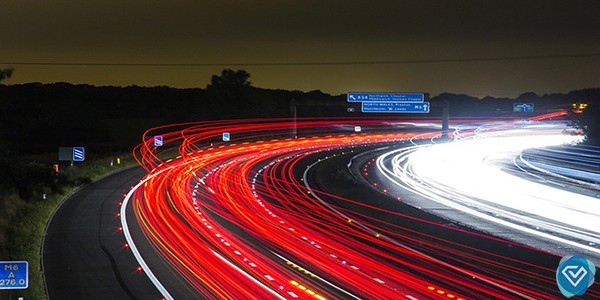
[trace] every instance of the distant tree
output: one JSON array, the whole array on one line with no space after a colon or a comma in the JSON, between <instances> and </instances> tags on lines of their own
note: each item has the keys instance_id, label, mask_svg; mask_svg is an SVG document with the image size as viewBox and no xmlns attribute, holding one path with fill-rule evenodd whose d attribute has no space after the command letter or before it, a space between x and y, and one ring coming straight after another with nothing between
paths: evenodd
<instances>
[{"instance_id":1,"label":"distant tree","mask_svg":"<svg viewBox=\"0 0 600 300\"><path fill-rule=\"evenodd\" d=\"M600 118L597 117L600 115L600 102L595 102L589 103L588 107L582 111L582 113L573 116L575 117L575 123L576 127L581 128L584 132L586 136L587 141L592 144L600 145Z\"/></svg>"},{"instance_id":2,"label":"distant tree","mask_svg":"<svg viewBox=\"0 0 600 300\"><path fill-rule=\"evenodd\" d=\"M0 81L10 78L12 76L14 69L12 68L8 68L6 69L0 69Z\"/></svg>"},{"instance_id":3,"label":"distant tree","mask_svg":"<svg viewBox=\"0 0 600 300\"><path fill-rule=\"evenodd\" d=\"M251 82L247 80L250 78L250 74L244 70L240 70L236 71L229 69L224 69L219 76L213 75L211 79L211 83L207 87L207 89L218 88L234 88L247 87L251 85Z\"/></svg>"},{"instance_id":4,"label":"distant tree","mask_svg":"<svg viewBox=\"0 0 600 300\"><path fill-rule=\"evenodd\" d=\"M0 69L0 82L5 79L10 78L14 70L13 68L8 68L6 69ZM9 151L7 143L1 143L0 146L0 157L5 157L8 155ZM3 123L3 122L0 121L0 140L5 140L6 136L6 131L7 131Z\"/></svg>"},{"instance_id":5,"label":"distant tree","mask_svg":"<svg viewBox=\"0 0 600 300\"><path fill-rule=\"evenodd\" d=\"M539 99L539 97L536 93L532 92L525 92L527 93L523 93L516 98L516 100L526 102L524 101L528 101L530 102Z\"/></svg>"},{"instance_id":6,"label":"distant tree","mask_svg":"<svg viewBox=\"0 0 600 300\"><path fill-rule=\"evenodd\" d=\"M249 99L253 89L249 80L250 74L244 70L235 71L230 69L224 69L219 76L215 75L211 77L211 82L207 87L208 104L205 109L211 111L210 118L238 118L247 117L254 107Z\"/></svg>"}]
</instances>

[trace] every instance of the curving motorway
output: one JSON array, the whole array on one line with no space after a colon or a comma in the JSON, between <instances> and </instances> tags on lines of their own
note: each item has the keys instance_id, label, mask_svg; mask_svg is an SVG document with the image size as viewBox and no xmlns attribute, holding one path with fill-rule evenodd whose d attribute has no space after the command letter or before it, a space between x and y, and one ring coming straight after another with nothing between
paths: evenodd
<instances>
[{"instance_id":1,"label":"curving motorway","mask_svg":"<svg viewBox=\"0 0 600 300\"><path fill-rule=\"evenodd\" d=\"M125 240L127 256L139 267L137 274L144 274L146 291L152 290L152 296L125 292L124 297L179 299L473 299L553 299L560 294L554 283L554 272L560 257L548 250L510 240L485 229L489 222L479 222L481 229L463 219L455 220L448 217L456 208L438 201L425 208L414 203L432 203L428 193L448 189L449 183L441 183L427 171L433 168L418 164L413 156L409 168L398 163L409 159L396 158L395 153L417 153L416 149L435 149L424 146L438 141L434 120L395 120L366 118L351 121L331 119L265 119L210 122L170 125L149 130L135 152L138 163L147 170L146 176L121 195L119 238ZM516 120L506 120L492 125L484 120L464 120L456 124L455 138L469 141L480 135L504 132L523 125ZM466 160L461 156L427 155L436 159L435 165L450 163L448 159ZM444 185L444 189L434 186L425 192L413 187L426 183ZM166 146L154 147L153 135L162 135ZM221 138L223 132L230 132L232 140L224 143ZM289 138L291 126L296 126L297 138ZM528 135L540 135L539 129L529 128ZM355 125L360 125L364 130L359 133L353 131ZM587 294L600 296L599 290L590 290ZM397 172L404 168L411 173Z\"/></svg>"}]
</instances>

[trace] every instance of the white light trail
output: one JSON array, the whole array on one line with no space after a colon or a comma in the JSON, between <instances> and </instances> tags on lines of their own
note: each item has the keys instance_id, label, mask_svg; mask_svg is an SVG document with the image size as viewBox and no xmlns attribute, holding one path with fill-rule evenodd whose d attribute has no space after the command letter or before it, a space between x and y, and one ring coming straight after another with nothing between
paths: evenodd
<instances>
[{"instance_id":1,"label":"white light trail","mask_svg":"<svg viewBox=\"0 0 600 300\"><path fill-rule=\"evenodd\" d=\"M524 130L511 130L481 134L473 138L444 144L412 147L393 151L378 157L377 166L382 174L396 184L444 205L508 227L600 254L600 249L590 246L600 243L600 199L567 191L532 181L503 171L502 164L495 164L498 160L507 159L511 161L526 149L580 142L583 137L563 134L559 131L536 128L536 131Z\"/></svg>"}]
</instances>

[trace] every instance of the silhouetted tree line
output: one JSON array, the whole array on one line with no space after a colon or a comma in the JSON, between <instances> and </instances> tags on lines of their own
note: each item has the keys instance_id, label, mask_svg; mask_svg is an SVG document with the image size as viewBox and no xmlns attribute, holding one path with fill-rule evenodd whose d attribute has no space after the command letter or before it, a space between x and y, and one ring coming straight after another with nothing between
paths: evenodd
<instances>
[{"instance_id":1,"label":"silhouetted tree line","mask_svg":"<svg viewBox=\"0 0 600 300\"><path fill-rule=\"evenodd\" d=\"M232 118L263 117L283 117L289 115L289 103L292 98L301 99L305 93L297 91L269 90L253 87L248 80L250 75L245 71L224 70L221 76L213 76L210 84L204 89L196 88L180 89L163 86L153 87L130 86L126 87L79 85L64 83L45 84L35 83L12 85L0 85L0 156L55 152L59 146L83 145L102 152L120 150L128 150L138 143L144 130L157 125L180 122Z\"/></svg>"},{"instance_id":2,"label":"silhouetted tree line","mask_svg":"<svg viewBox=\"0 0 600 300\"><path fill-rule=\"evenodd\" d=\"M524 93L515 98L500 98L488 96L480 98L462 94L443 93L430 99L433 104L437 104L446 101L450 101L450 116L476 116L495 115L505 113L513 113L513 103L533 103L535 108L534 115L544 111L554 110L562 108L570 108L570 104L578 101L589 102L600 101L600 89L588 89L584 90L574 91L567 94L552 94L538 95L532 92ZM525 112L523 116L529 116Z\"/></svg>"},{"instance_id":3,"label":"silhouetted tree line","mask_svg":"<svg viewBox=\"0 0 600 300\"><path fill-rule=\"evenodd\" d=\"M571 109L572 104L586 103L589 106L580 113L571 113L570 116L573 125L584 130L587 137L587 142L600 145L600 88L590 88L570 92L565 94L561 93L538 95L532 92L524 93L515 98L497 98L488 96L481 98L460 94L443 93L438 96L431 98L432 106L432 113L441 110L441 104L445 101L450 102L450 116L490 116L508 113L513 113L513 103L533 103L535 108L533 113L521 113L524 117L558 109Z\"/></svg>"},{"instance_id":4,"label":"silhouetted tree line","mask_svg":"<svg viewBox=\"0 0 600 300\"><path fill-rule=\"evenodd\" d=\"M92 148L97 152L107 152L128 150L139 142L143 131L153 126L170 123L217 119L264 117L289 117L291 103L297 103L299 116L348 115L345 107L353 105L346 103L345 95L333 96L317 91L308 92L262 89L251 85L249 73L243 70L237 71L226 69L219 75L214 75L205 89L198 88L180 89L163 86L151 87L130 86L126 87L79 85L64 83L45 84L35 83L12 85L0 85L0 157L17 156L27 154L55 152L58 147L80 145ZM512 112L512 105L516 102L534 103L537 111L566 107L575 102L598 103L600 96L600 89L586 89L563 94L550 94L539 96L533 93L524 93L515 99L490 97L478 98L467 95L444 93L430 99L432 103L432 115L440 114L442 101L450 102L450 116L471 115L490 115ZM338 106L325 105L317 109L315 103L338 103ZM355 113L350 116L360 115L360 106L355 104ZM593 116L583 121L591 124L597 118ZM12 69L2 71L4 77L10 76ZM313 105L301 105L309 101ZM598 125L586 125L591 128ZM592 103L590 111L594 108Z\"/></svg>"}]
</instances>

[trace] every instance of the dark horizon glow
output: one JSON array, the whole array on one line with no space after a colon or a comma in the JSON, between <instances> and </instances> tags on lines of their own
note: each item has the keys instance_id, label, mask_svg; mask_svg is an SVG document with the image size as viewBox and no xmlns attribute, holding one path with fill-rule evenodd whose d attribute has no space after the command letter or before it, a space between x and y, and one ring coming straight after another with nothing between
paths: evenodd
<instances>
[{"instance_id":1,"label":"dark horizon glow","mask_svg":"<svg viewBox=\"0 0 600 300\"><path fill-rule=\"evenodd\" d=\"M438 1L379 1L366 4L360 1L313 1L277 3L220 1L216 3L192 1L177 1L167 5L154 1L115 3L100 1L73 2L63 0L50 3L30 1L9 1L0 12L0 68L15 67L15 73L2 84L68 82L94 85L139 86L205 87L212 75L219 74L223 68L244 69L249 72L254 86L267 88L310 91L318 89L334 95L350 91L427 92L434 95L444 92L464 93L475 96L514 97L525 92L543 94L599 87L600 68L600 21L596 16L600 4L596 1L528 1L460 2Z\"/></svg>"}]
</instances>

